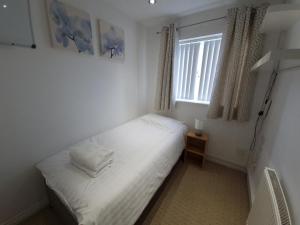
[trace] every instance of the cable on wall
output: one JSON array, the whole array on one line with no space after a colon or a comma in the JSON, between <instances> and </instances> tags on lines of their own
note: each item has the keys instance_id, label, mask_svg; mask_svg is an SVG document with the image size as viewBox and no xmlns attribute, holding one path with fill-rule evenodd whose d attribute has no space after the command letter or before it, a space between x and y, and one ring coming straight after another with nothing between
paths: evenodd
<instances>
[{"instance_id":1,"label":"cable on wall","mask_svg":"<svg viewBox=\"0 0 300 225\"><path fill-rule=\"evenodd\" d=\"M268 115L272 104L272 95L275 84L278 77L278 73L280 73L276 70L275 69L272 73L268 87L266 91L259 111L257 117L255 124L252 140L249 150L250 152L254 152L254 151L256 144L257 137L261 130L263 126L264 122ZM250 159L250 155L249 154L248 163L249 164Z\"/></svg>"},{"instance_id":2,"label":"cable on wall","mask_svg":"<svg viewBox=\"0 0 300 225\"><path fill-rule=\"evenodd\" d=\"M270 82L265 94L263 102L258 113L258 114L253 135L253 139L250 147L250 151L253 151L255 147L257 135L261 129L263 125L263 123L267 117L272 103L272 98L271 100L273 89L274 87L278 76L278 72L274 70L271 76ZM258 127L260 128L258 131Z\"/></svg>"}]
</instances>

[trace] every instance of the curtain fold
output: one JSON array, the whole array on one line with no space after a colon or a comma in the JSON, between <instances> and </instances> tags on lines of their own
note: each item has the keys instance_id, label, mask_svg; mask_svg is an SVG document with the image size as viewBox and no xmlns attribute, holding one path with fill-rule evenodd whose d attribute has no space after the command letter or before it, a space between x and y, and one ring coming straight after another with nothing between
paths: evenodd
<instances>
[{"instance_id":1,"label":"curtain fold","mask_svg":"<svg viewBox=\"0 0 300 225\"><path fill-rule=\"evenodd\" d=\"M208 112L208 118L222 118L225 120L236 120L241 122L249 120L252 98L255 86L256 78L255 74L251 73L251 68L261 55L263 44L263 35L259 33L259 27L262 22L264 16L268 5L266 4L256 8L247 7L239 8L233 8L228 10L227 21L228 22L222 62L218 74Z\"/></svg>"},{"instance_id":2,"label":"curtain fold","mask_svg":"<svg viewBox=\"0 0 300 225\"><path fill-rule=\"evenodd\" d=\"M172 24L167 27L163 27L161 33L160 54L159 59L158 78L157 82L156 101L156 110L164 112L171 111L173 100L172 102L173 96L173 84L174 58L175 50L174 52L175 46L175 26L176 25Z\"/></svg>"}]
</instances>

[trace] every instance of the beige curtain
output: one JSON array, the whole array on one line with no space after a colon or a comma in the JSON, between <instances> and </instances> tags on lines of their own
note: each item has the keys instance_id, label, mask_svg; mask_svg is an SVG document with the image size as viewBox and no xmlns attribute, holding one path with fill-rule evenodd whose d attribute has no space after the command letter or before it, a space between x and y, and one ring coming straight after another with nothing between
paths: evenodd
<instances>
[{"instance_id":1,"label":"beige curtain","mask_svg":"<svg viewBox=\"0 0 300 225\"><path fill-rule=\"evenodd\" d=\"M157 83L156 102L156 110L165 112L170 111L172 106L173 72L174 57L175 35L175 28L173 23L171 25L162 29L161 34L160 53L159 62L158 79Z\"/></svg>"},{"instance_id":2,"label":"beige curtain","mask_svg":"<svg viewBox=\"0 0 300 225\"><path fill-rule=\"evenodd\" d=\"M251 68L261 55L263 41L263 37L259 32L259 27L262 22L267 6L268 5L264 5L257 8L246 7L240 8L233 8L228 10L227 21L228 19L227 32L225 38L225 43L223 55L223 59L215 85L208 113L208 118L222 118L225 120L247 121L249 118L253 92L255 87L256 75L250 72Z\"/></svg>"}]
</instances>

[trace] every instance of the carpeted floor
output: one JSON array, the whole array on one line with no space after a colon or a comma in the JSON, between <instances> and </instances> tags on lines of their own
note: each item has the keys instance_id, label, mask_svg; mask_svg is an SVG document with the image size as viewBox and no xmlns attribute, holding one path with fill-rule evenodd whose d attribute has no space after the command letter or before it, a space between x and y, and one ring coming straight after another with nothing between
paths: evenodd
<instances>
[{"instance_id":1,"label":"carpeted floor","mask_svg":"<svg viewBox=\"0 0 300 225\"><path fill-rule=\"evenodd\" d=\"M201 168L197 162L189 160L189 162L181 163L176 167L175 171L168 182L160 196L143 221L141 225L245 225L245 223L249 209L248 196L247 190L246 175L240 172L209 162L205 164L204 168ZM23 223L21 225L63 225L51 210L47 208Z\"/></svg>"}]
</instances>

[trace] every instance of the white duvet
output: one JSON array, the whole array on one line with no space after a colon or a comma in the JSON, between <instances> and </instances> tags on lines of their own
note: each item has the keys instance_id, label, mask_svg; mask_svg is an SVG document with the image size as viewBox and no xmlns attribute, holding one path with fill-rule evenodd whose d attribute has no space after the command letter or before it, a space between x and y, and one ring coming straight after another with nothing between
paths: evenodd
<instances>
[{"instance_id":1,"label":"white duvet","mask_svg":"<svg viewBox=\"0 0 300 225\"><path fill-rule=\"evenodd\" d=\"M114 160L110 167L105 168L97 178L92 178L71 164L68 150L63 151L53 156L38 164L37 166L45 178L48 186L57 193L59 197L74 215L77 219L80 225L133 225L141 214L155 192L169 173L181 154L184 147L184 134L187 128L181 122L154 114L150 114L128 122L128 123L91 138L94 141L109 148L114 149Z\"/></svg>"}]
</instances>

